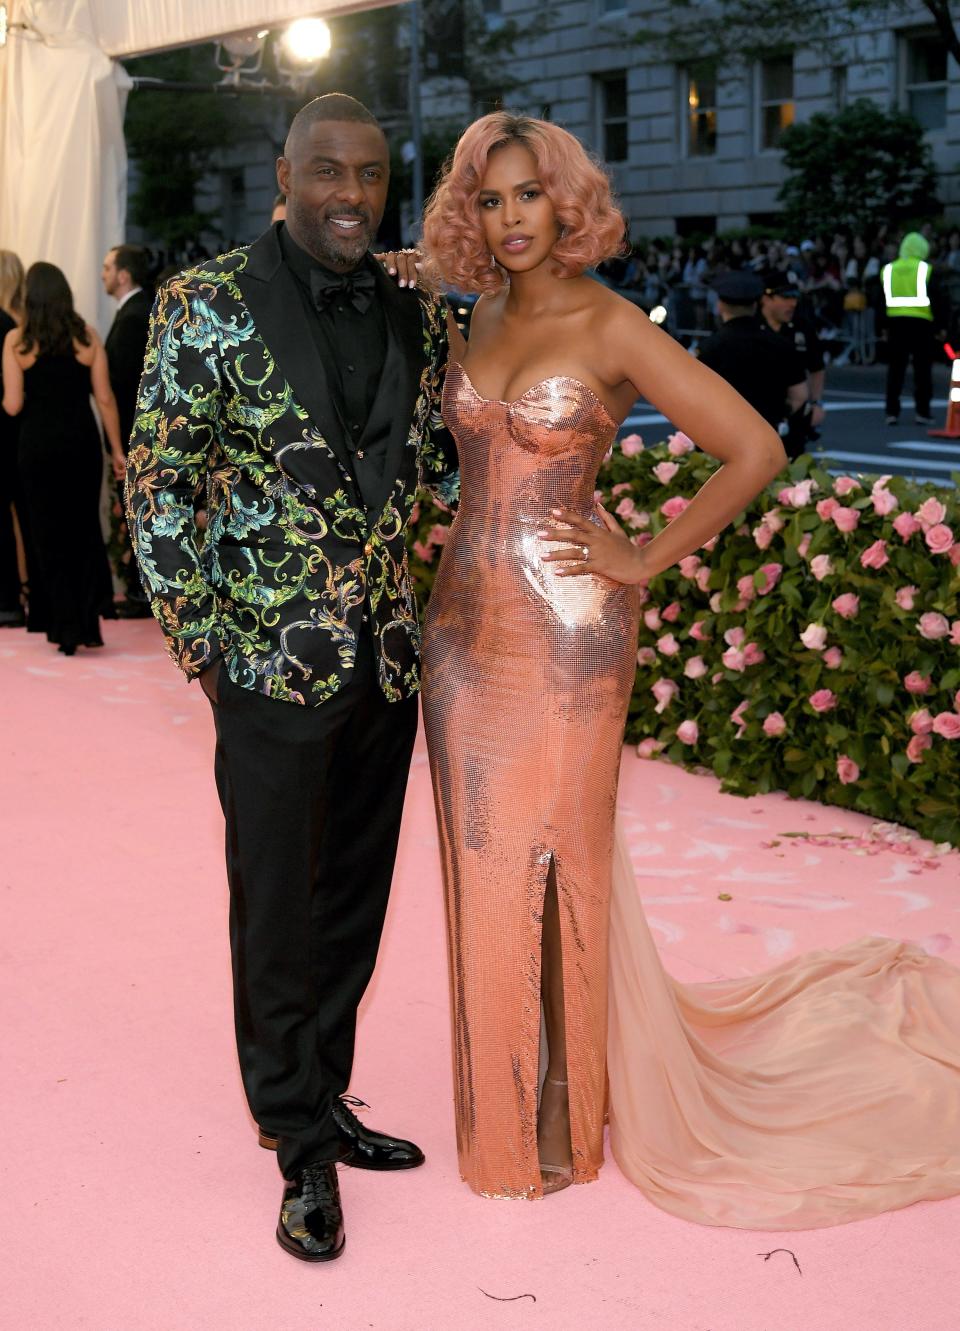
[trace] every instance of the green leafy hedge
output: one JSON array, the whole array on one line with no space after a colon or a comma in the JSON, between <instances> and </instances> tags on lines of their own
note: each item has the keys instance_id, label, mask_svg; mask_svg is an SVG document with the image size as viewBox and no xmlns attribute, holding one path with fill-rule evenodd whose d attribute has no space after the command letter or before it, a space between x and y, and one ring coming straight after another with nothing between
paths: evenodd
<instances>
[{"instance_id":1,"label":"green leafy hedge","mask_svg":"<svg viewBox=\"0 0 960 1331\"><path fill-rule=\"evenodd\" d=\"M661 753L673 762L711 768L727 790L743 795L778 789L909 825L935 841L960 844L960 539L960 503L957 492L913 484L902 477L832 477L809 457L798 459L719 539L652 581L646 593L627 733L643 757ZM678 433L663 445L645 450L636 435L619 442L600 473L600 495L639 544L652 538L694 493L717 465ZM422 596L428 596L451 515L424 505L419 515L412 567Z\"/></svg>"}]
</instances>

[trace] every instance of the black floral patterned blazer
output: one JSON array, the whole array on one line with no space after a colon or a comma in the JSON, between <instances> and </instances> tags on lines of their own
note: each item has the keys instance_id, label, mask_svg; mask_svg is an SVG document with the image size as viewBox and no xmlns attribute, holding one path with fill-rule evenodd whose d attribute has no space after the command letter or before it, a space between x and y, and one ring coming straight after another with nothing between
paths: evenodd
<instances>
[{"instance_id":1,"label":"black floral patterned blazer","mask_svg":"<svg viewBox=\"0 0 960 1331\"><path fill-rule=\"evenodd\" d=\"M375 640L381 689L390 701L406 697L419 687L419 629L405 546L405 532L420 485L447 503L455 501L458 480L454 447L440 420L440 396L448 349L443 303L419 292L402 291L378 269L377 281L388 330L386 358L374 410L389 402L393 420L380 497L365 507L355 482L338 417L293 278L282 259L277 233L273 229L254 243L181 274L162 287L154 307L130 450L126 492L129 527L143 583L174 660L188 676L196 676L221 653L232 681L278 699L314 706L331 697L351 677L362 620L369 615ZM193 519L198 496L206 503L209 524L203 541Z\"/></svg>"}]
</instances>

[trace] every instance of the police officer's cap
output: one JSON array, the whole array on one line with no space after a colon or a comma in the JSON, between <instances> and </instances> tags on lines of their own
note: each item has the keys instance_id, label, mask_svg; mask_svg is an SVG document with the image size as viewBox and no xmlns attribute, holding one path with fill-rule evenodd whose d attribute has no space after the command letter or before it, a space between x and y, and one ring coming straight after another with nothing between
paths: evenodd
<instances>
[{"instance_id":1,"label":"police officer's cap","mask_svg":"<svg viewBox=\"0 0 960 1331\"><path fill-rule=\"evenodd\" d=\"M779 269L772 269L765 272L762 279L764 294L774 296L778 295L796 298L800 294L796 275L792 271Z\"/></svg>"},{"instance_id":2,"label":"police officer's cap","mask_svg":"<svg viewBox=\"0 0 960 1331\"><path fill-rule=\"evenodd\" d=\"M736 270L720 274L713 280L712 287L719 299L735 304L747 305L758 300L763 291L763 283L757 274L751 270Z\"/></svg>"}]
</instances>

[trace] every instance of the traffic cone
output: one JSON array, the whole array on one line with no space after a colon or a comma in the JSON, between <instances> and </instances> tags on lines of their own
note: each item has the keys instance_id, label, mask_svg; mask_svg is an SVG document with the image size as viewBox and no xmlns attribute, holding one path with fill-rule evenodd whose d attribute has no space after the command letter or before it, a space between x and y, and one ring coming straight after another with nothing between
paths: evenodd
<instances>
[{"instance_id":1,"label":"traffic cone","mask_svg":"<svg viewBox=\"0 0 960 1331\"><path fill-rule=\"evenodd\" d=\"M934 437L960 439L960 357L948 346L946 350L952 361L950 382L945 427L939 430L928 430L928 435Z\"/></svg>"}]
</instances>

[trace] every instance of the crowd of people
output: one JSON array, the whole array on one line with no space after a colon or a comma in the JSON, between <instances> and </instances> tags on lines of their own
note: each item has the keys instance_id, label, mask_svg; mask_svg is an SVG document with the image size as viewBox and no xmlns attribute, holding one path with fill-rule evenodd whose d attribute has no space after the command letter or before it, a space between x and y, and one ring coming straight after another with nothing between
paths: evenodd
<instances>
[{"instance_id":1,"label":"crowd of people","mask_svg":"<svg viewBox=\"0 0 960 1331\"><path fill-rule=\"evenodd\" d=\"M803 306L832 358L871 364L877 357L877 343L884 326L884 298L881 277L883 267L898 257L898 237L893 227L882 223L871 237L843 232L796 241L715 236L699 244L659 239L635 243L629 254L603 265L600 274L623 294L639 303L648 312L663 306L666 328L688 341L697 341L717 329L721 322L714 281L725 272L747 269L761 276L768 271L789 272L800 293ZM939 279L943 326L955 336L960 315L960 227L939 233L928 223L919 229L930 246L930 261Z\"/></svg>"}]
</instances>

